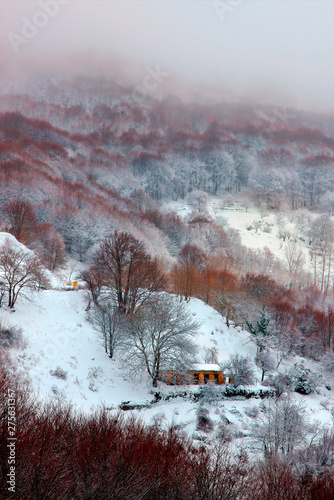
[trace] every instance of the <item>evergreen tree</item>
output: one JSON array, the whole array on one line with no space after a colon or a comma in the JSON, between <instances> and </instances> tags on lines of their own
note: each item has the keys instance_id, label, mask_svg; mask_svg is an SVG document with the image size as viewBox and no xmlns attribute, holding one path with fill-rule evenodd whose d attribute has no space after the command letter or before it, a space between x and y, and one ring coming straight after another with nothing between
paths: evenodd
<instances>
[{"instance_id":1,"label":"evergreen tree","mask_svg":"<svg viewBox=\"0 0 334 500\"><path fill-rule=\"evenodd\" d=\"M266 312L265 305L263 305L260 315L259 319L257 322L255 328L250 322L246 321L247 326L250 332L254 337L259 352L261 352L266 348L268 341L271 336L271 331L268 329L271 318L267 316Z\"/></svg>"}]
</instances>

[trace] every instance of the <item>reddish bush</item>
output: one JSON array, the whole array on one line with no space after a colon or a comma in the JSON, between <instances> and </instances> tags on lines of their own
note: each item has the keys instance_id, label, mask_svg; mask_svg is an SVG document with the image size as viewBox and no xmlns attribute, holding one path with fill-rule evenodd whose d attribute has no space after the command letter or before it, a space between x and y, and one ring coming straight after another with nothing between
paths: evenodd
<instances>
[{"instance_id":1,"label":"reddish bush","mask_svg":"<svg viewBox=\"0 0 334 500\"><path fill-rule=\"evenodd\" d=\"M250 273L247 273L245 277L242 279L241 286L253 297L258 299L263 302L270 301L275 297L275 300L284 296L285 292L284 288L279 286L274 280L264 275L258 275Z\"/></svg>"},{"instance_id":2,"label":"reddish bush","mask_svg":"<svg viewBox=\"0 0 334 500\"><path fill-rule=\"evenodd\" d=\"M9 471L8 456L8 389L15 391L15 410L17 418L17 437L15 452L16 494L12 497L24 500L35 500L51 498L59 500L82 499L113 500L178 500L209 499L252 500L259 498L266 500L313 500L329 500L333 498L334 475L329 471L321 476L299 473L290 465L272 456L252 467L244 454L233 457L226 446L220 445L209 451L204 448L194 448L186 437L172 429L161 433L156 426L146 427L134 418L125 419L121 413L109 413L106 409L101 409L90 415L75 413L70 406L49 403L41 407L34 400L27 389L18 377L5 373L6 361L0 354L0 382L1 386L0 405L0 493L3 499L9 497L7 479Z\"/></svg>"}]
</instances>

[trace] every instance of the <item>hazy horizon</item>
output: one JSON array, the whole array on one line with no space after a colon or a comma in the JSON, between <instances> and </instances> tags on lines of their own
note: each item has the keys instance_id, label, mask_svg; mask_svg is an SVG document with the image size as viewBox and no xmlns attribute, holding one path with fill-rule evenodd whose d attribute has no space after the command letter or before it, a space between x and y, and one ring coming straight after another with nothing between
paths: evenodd
<instances>
[{"instance_id":1,"label":"hazy horizon","mask_svg":"<svg viewBox=\"0 0 334 500\"><path fill-rule=\"evenodd\" d=\"M108 56L113 55L125 60L121 71L142 83L141 70L134 74L132 68L127 67L127 61L132 60L161 72L161 81L169 79L169 91L178 77L197 87L211 87L228 100L250 100L261 103L273 103L320 112L334 112L334 94L331 88L334 75L332 60L334 53L334 38L330 24L334 18L334 1L324 0L217 0L213 1L175 0L110 1L56 0L5 1L0 4L1 59L3 68L42 67L69 72L70 54L82 54L78 67L107 66Z\"/></svg>"}]
</instances>

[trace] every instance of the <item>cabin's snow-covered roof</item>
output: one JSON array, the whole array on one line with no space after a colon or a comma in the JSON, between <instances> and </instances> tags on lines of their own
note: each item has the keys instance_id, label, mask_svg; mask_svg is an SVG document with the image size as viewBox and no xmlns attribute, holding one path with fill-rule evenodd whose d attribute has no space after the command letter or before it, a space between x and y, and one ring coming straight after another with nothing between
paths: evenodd
<instances>
[{"instance_id":1,"label":"cabin's snow-covered roof","mask_svg":"<svg viewBox=\"0 0 334 500\"><path fill-rule=\"evenodd\" d=\"M192 370L199 371L221 371L221 369L219 365L217 364L195 364L192 366Z\"/></svg>"}]
</instances>

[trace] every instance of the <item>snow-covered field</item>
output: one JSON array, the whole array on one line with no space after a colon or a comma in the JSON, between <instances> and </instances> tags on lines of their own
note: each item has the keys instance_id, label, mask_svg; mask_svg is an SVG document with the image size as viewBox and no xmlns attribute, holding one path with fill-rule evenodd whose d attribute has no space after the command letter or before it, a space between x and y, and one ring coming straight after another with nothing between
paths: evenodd
<instances>
[{"instance_id":1,"label":"snow-covered field","mask_svg":"<svg viewBox=\"0 0 334 500\"><path fill-rule=\"evenodd\" d=\"M290 242L296 242L297 249L302 251L304 258L303 270L308 274L311 270L311 265L310 250L307 237L301 231L298 227L297 220L298 216L305 216L305 212L301 211L287 212L276 212L265 210L261 210L257 207L253 206L245 207L241 201L236 200L230 203L223 203L222 199L218 197L210 196L207 202L207 211L214 221L219 224L227 222L227 226L234 229L239 233L242 245L253 250L258 250L269 249L273 256L280 260L284 267L288 270L286 254L286 250ZM167 202L164 206L165 210L175 210L182 219L186 219L191 213L191 206L184 200ZM284 229L288 235L284 241L280 235L280 227ZM314 213L308 212L307 216L311 219L318 215ZM256 223L260 226L256 230Z\"/></svg>"}]
</instances>

